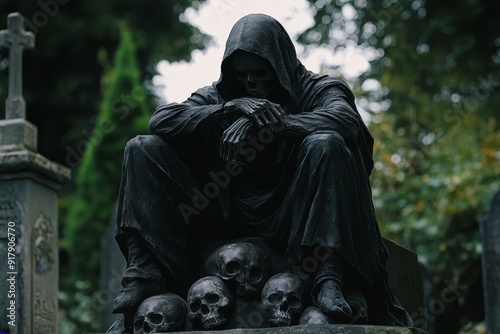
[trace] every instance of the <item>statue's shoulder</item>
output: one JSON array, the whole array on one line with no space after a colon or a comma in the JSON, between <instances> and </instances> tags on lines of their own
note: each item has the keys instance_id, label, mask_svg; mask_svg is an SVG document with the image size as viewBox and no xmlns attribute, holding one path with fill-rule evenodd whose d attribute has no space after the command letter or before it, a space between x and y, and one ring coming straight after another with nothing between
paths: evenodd
<instances>
[{"instance_id":1,"label":"statue's shoulder","mask_svg":"<svg viewBox=\"0 0 500 334\"><path fill-rule=\"evenodd\" d=\"M352 95L352 91L350 87L343 79L335 77L325 74L319 74L308 70L303 72L301 80L301 85L302 97L307 99L313 96L316 102L320 96L334 94L336 95L341 94L346 94L350 96Z\"/></svg>"},{"instance_id":2,"label":"statue's shoulder","mask_svg":"<svg viewBox=\"0 0 500 334\"><path fill-rule=\"evenodd\" d=\"M331 76L327 74L320 74L309 71L310 77L311 75L311 80L312 80L319 83L324 84L339 86L343 86L344 87L349 88L349 86L346 81L340 78Z\"/></svg>"},{"instance_id":3,"label":"statue's shoulder","mask_svg":"<svg viewBox=\"0 0 500 334\"><path fill-rule=\"evenodd\" d=\"M200 104L218 104L224 102L222 98L217 90L214 82L214 84L205 86L198 89L193 93L191 95L188 100L194 101Z\"/></svg>"}]
</instances>

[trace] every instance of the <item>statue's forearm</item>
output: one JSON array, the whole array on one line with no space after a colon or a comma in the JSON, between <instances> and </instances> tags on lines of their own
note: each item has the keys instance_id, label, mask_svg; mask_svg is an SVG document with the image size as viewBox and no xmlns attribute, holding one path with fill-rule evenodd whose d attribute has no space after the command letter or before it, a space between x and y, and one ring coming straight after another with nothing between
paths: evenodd
<instances>
[{"instance_id":1,"label":"statue's forearm","mask_svg":"<svg viewBox=\"0 0 500 334\"><path fill-rule=\"evenodd\" d=\"M285 137L291 140L301 140L312 133L320 131L333 131L338 133L346 140L354 140L356 137L359 130L358 115L353 112L341 112L336 110L333 108L323 108L311 112L289 115L285 116L285 130L284 128Z\"/></svg>"},{"instance_id":2,"label":"statue's forearm","mask_svg":"<svg viewBox=\"0 0 500 334\"><path fill-rule=\"evenodd\" d=\"M217 112L215 112L211 114L206 118L207 124L209 126L231 119L236 120L238 115L236 108L233 106L228 106L227 102L222 104L218 105Z\"/></svg>"},{"instance_id":3,"label":"statue's forearm","mask_svg":"<svg viewBox=\"0 0 500 334\"><path fill-rule=\"evenodd\" d=\"M170 138L187 136L197 131L203 130L216 124L235 116L230 112L226 112L223 104L217 104L198 106L191 105L184 103L172 103L161 107L155 112L151 118L149 125L150 133L161 136L165 138Z\"/></svg>"}]
</instances>

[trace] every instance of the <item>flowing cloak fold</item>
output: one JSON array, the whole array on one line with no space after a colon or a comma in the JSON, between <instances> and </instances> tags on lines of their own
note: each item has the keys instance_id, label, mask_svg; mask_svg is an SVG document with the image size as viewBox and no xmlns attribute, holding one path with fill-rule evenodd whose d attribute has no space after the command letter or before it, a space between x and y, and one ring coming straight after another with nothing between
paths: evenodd
<instances>
[{"instance_id":1,"label":"flowing cloak fold","mask_svg":"<svg viewBox=\"0 0 500 334\"><path fill-rule=\"evenodd\" d=\"M202 175L207 172L225 170L225 163L218 158L218 144L224 129L231 124L231 119L221 122L224 102L245 96L245 89L238 81L231 67L231 57L239 50L258 55L269 63L279 83L271 99L281 104L286 113L284 136L265 147L253 161L244 166L243 171L233 179L228 187L221 187L218 199L222 220L243 222L249 232L269 240L285 241L286 251L291 263L297 263L302 260L304 247L320 244L335 249L350 266L356 270L365 282L377 289L387 290L385 267L388 255L380 235L372 203L369 176L373 167L372 153L373 139L356 108L352 92L343 81L327 76L321 76L306 70L298 59L292 42L281 24L272 18L262 14L251 14L239 20L229 34L221 67L221 75L218 81L193 93L187 100L181 103L171 103L157 108L150 121L150 134L159 136L188 157L186 162L192 169L192 173ZM294 181L300 160L301 144L310 134L333 133L340 136L346 151L350 152L348 166L348 180L339 180L340 188L332 189L320 180L318 190L307 187L309 180L304 180L297 185ZM142 226L141 232L146 240L162 243L162 233ZM392 323L403 324L408 321L395 303L392 318L399 318ZM326 191L331 197L331 206L328 202L314 203L320 191ZM391 315L383 315L387 319L378 319L377 322L390 322ZM129 227L125 218L117 230ZM158 258L161 263L162 251L156 248ZM296 186L295 193L289 188L293 182ZM339 203L348 203L343 207L334 207ZM325 175L325 181L336 175ZM167 267L172 264L162 263Z\"/></svg>"}]
</instances>

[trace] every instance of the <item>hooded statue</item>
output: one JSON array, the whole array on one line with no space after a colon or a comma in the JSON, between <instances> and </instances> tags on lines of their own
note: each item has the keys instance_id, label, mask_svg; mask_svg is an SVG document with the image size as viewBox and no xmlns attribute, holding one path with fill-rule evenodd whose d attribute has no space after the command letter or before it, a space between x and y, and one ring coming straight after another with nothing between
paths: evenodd
<instances>
[{"instance_id":1,"label":"hooded statue","mask_svg":"<svg viewBox=\"0 0 500 334\"><path fill-rule=\"evenodd\" d=\"M258 237L286 257L291 268L302 268L304 259L317 252L318 247L329 254L311 274L311 297L325 313L339 311L335 303L336 298L342 303L344 281L354 282L367 302L369 323L411 326L411 319L392 294L387 282L386 264L388 255L381 238L373 207L369 179L373 165L372 156L373 140L356 108L352 92L343 81L308 71L298 59L290 37L279 22L264 14L251 14L240 19L231 30L227 41L219 80L194 92L186 101L160 106L150 119L150 134L132 139L125 149L118 207L116 239L128 263L122 282L124 288L115 301L115 313L132 314L143 299L153 294L172 292L184 295L193 281L193 257L199 245L242 237ZM323 291L323 287L333 286L333 292ZM349 308L341 308L339 312L349 314Z\"/></svg>"}]
</instances>

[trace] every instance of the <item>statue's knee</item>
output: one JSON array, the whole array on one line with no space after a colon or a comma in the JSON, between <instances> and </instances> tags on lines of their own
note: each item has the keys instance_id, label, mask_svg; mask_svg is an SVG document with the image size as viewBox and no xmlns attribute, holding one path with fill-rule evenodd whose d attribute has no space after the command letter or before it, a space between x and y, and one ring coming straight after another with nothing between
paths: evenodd
<instances>
[{"instance_id":1,"label":"statue's knee","mask_svg":"<svg viewBox=\"0 0 500 334\"><path fill-rule=\"evenodd\" d=\"M345 148L346 144L342 136L336 132L331 131L327 132L314 133L309 135L303 140L302 147L306 147L309 149L328 149L328 150L341 148Z\"/></svg>"},{"instance_id":2,"label":"statue's knee","mask_svg":"<svg viewBox=\"0 0 500 334\"><path fill-rule=\"evenodd\" d=\"M147 151L151 148L160 146L165 144L163 140L159 136L153 135L138 135L127 142L125 149L126 153L127 152Z\"/></svg>"}]
</instances>

